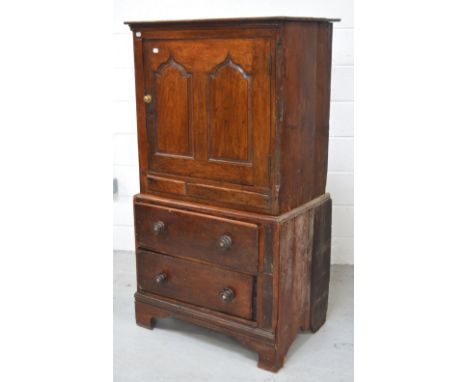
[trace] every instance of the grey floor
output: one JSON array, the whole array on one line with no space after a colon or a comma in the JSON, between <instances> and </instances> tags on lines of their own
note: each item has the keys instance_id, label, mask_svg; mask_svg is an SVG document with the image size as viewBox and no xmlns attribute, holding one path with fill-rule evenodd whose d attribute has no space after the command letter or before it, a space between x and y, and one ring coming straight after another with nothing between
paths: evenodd
<instances>
[{"instance_id":1,"label":"grey floor","mask_svg":"<svg viewBox=\"0 0 468 382\"><path fill-rule=\"evenodd\" d=\"M242 346L230 337L170 318L159 320L156 328L151 331L135 325L133 305L133 294L135 290L135 264L133 252L115 251L114 256L114 382L181 381L217 381L221 382L240 381L341 382L353 381L353 266L332 266L330 297L327 323L316 333L300 333L289 350L283 369L275 374L257 368L257 354Z\"/></svg>"}]
</instances>

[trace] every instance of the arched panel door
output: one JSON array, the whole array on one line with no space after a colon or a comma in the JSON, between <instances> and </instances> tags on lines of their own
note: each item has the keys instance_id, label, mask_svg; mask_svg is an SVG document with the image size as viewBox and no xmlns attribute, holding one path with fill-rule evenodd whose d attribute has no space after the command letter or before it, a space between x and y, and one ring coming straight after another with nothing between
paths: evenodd
<instances>
[{"instance_id":1,"label":"arched panel door","mask_svg":"<svg viewBox=\"0 0 468 382\"><path fill-rule=\"evenodd\" d=\"M145 40L144 47L145 94L149 97L146 107L148 145L148 169L154 175L163 174L176 175L242 185L268 187L269 181L270 100L270 40L266 38L246 38L242 39L191 39L169 40Z\"/></svg>"},{"instance_id":2,"label":"arched panel door","mask_svg":"<svg viewBox=\"0 0 468 382\"><path fill-rule=\"evenodd\" d=\"M209 159L239 162L252 164L252 128L251 124L252 104L251 74L245 72L241 66L233 62L229 54L226 59L209 74L208 121Z\"/></svg>"},{"instance_id":3,"label":"arched panel door","mask_svg":"<svg viewBox=\"0 0 468 382\"><path fill-rule=\"evenodd\" d=\"M163 63L154 74L153 82L155 86L155 93L154 107L149 111L156 113L153 116L155 124L154 133L155 153L162 154L170 154L186 156L192 156L193 152L192 127L192 75L188 72L171 57L167 62Z\"/></svg>"}]
</instances>

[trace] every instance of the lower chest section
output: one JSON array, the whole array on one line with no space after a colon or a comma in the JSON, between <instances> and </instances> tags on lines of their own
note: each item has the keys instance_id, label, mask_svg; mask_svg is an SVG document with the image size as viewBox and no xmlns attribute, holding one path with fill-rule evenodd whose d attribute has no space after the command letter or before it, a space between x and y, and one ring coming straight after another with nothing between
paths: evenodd
<instances>
[{"instance_id":1,"label":"lower chest section","mask_svg":"<svg viewBox=\"0 0 468 382\"><path fill-rule=\"evenodd\" d=\"M138 289L135 295L135 308L137 324L152 329L155 318L174 317L230 335L259 353L259 366L274 371L278 370L290 345L300 330L317 330L325 321L327 307L330 270L331 226L331 201L326 194L302 208L278 217L237 211L192 203L187 203L139 194L134 200L137 276Z\"/></svg>"},{"instance_id":2,"label":"lower chest section","mask_svg":"<svg viewBox=\"0 0 468 382\"><path fill-rule=\"evenodd\" d=\"M274 294L272 266L273 258L274 223L244 217L200 212L181 207L177 208L167 205L146 203L136 200L134 205L138 292L147 297L182 306L210 314L214 317L272 331Z\"/></svg>"}]
</instances>

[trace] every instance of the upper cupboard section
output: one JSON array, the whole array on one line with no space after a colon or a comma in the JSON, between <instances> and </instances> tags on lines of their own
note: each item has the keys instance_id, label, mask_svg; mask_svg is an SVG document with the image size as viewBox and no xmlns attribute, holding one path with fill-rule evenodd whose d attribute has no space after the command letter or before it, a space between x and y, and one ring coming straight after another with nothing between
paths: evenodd
<instances>
[{"instance_id":1,"label":"upper cupboard section","mask_svg":"<svg viewBox=\"0 0 468 382\"><path fill-rule=\"evenodd\" d=\"M148 157L148 171L156 174L179 175L249 186L269 187L269 177L271 90L271 39L263 37L250 38L212 38L144 39L143 45L144 92Z\"/></svg>"}]
</instances>

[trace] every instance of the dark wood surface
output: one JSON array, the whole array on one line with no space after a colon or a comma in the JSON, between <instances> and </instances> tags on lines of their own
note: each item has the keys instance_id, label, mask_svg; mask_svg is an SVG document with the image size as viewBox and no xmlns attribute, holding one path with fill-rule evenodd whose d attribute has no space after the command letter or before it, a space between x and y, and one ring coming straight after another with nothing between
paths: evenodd
<instances>
[{"instance_id":1,"label":"dark wood surface","mask_svg":"<svg viewBox=\"0 0 468 382\"><path fill-rule=\"evenodd\" d=\"M136 233L136 240L140 246L158 252L191 259L200 260L210 263L236 269L241 272L256 273L258 265L258 226L254 224L171 208L139 203L135 203L134 210ZM219 248L218 241L223 235L228 235L232 241L230 248L225 249ZM154 223L159 221L163 222L166 228L163 233L155 234L153 227Z\"/></svg>"},{"instance_id":2,"label":"dark wood surface","mask_svg":"<svg viewBox=\"0 0 468 382\"><path fill-rule=\"evenodd\" d=\"M169 29L166 24L147 24L140 31L134 23L135 68L141 192L245 210L278 215L296 207L324 193L327 169L332 24L324 21L267 18L256 19L257 27L247 27L243 22L226 24L222 27L189 28L172 22ZM145 104L144 97L150 95L152 100Z\"/></svg>"},{"instance_id":3,"label":"dark wood surface","mask_svg":"<svg viewBox=\"0 0 468 382\"><path fill-rule=\"evenodd\" d=\"M146 104L146 122L148 138L148 166L150 172L182 175L247 185L267 186L268 182L269 106L270 90L268 80L269 40L261 38L241 39L225 38L207 39L184 39L172 40L144 39L143 44L145 95L152 96L152 101Z\"/></svg>"},{"instance_id":4,"label":"dark wood surface","mask_svg":"<svg viewBox=\"0 0 468 382\"><path fill-rule=\"evenodd\" d=\"M137 268L139 288L135 296L137 321L142 326L150 328L154 326L157 318L163 318L168 315L228 334L259 353L259 367L274 371L281 368L289 348L300 330L317 330L325 322L328 298L330 255L331 198L326 194L299 208L276 217L240 211L232 211L238 218L244 214L244 220L258 224L262 239L260 248L259 265L260 272L250 275L229 270L225 267L193 262L140 249L137 254ZM242 293L243 298L241 310L228 310L237 306L227 306L216 299L215 294L226 285ZM176 280L158 285L153 280L159 272L166 272L169 280ZM188 207L185 203L174 200L166 202L179 209ZM191 203L192 212L206 211L206 206ZM154 203L158 198L139 196L134 201L153 199ZM216 208L219 214L228 212ZM250 294L250 301L245 297ZM252 310L247 313L247 306Z\"/></svg>"},{"instance_id":5,"label":"dark wood surface","mask_svg":"<svg viewBox=\"0 0 468 382\"><path fill-rule=\"evenodd\" d=\"M139 290L150 292L214 310L227 313L248 319L252 319L252 302L254 283L254 278L250 276L183 260L143 250L137 251L138 283ZM218 294L225 288L230 288L236 294L231 302L223 302ZM167 280L158 284L154 278L160 273L167 274Z\"/></svg>"},{"instance_id":6,"label":"dark wood surface","mask_svg":"<svg viewBox=\"0 0 468 382\"><path fill-rule=\"evenodd\" d=\"M279 211L285 212L319 196L325 192L327 170L330 92L332 24L323 23L310 23L308 24L287 24L284 28L280 53L283 72L277 80L281 84L279 97L282 111L279 121L279 135L281 165L277 168L280 187L279 200Z\"/></svg>"},{"instance_id":7,"label":"dark wood surface","mask_svg":"<svg viewBox=\"0 0 468 382\"><path fill-rule=\"evenodd\" d=\"M281 368L289 348L299 330L317 331L326 319L330 264L331 200L325 189L327 172L332 26L333 19L268 17L262 18L128 23L133 31L140 180L140 194L135 196L134 204L138 289L135 295L136 322L143 327L152 328L158 319L170 316L228 334L258 353L260 367L274 372Z\"/></svg>"},{"instance_id":8,"label":"dark wood surface","mask_svg":"<svg viewBox=\"0 0 468 382\"><path fill-rule=\"evenodd\" d=\"M332 202L329 200L316 209L314 220L314 229L315 231L313 245L313 252L311 273L310 312L310 328L314 333L325 323L328 304L328 298L330 278L331 254L331 218Z\"/></svg>"},{"instance_id":9,"label":"dark wood surface","mask_svg":"<svg viewBox=\"0 0 468 382\"><path fill-rule=\"evenodd\" d=\"M271 23L300 22L323 22L327 23L332 22L340 22L339 18L304 17L273 16L266 17L233 18L215 19L202 19L180 20L165 20L143 21L126 21L125 23L133 30L140 28L153 28L178 27L183 28L206 27L204 26L213 27L218 26L223 28L234 25L263 25Z\"/></svg>"}]
</instances>

